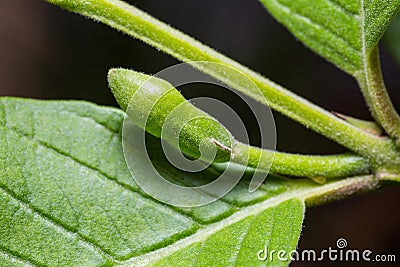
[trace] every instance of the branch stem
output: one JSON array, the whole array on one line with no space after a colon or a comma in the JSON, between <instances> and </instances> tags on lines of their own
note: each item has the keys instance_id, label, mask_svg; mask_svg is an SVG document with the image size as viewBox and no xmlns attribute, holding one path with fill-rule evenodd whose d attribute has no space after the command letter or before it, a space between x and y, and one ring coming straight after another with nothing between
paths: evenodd
<instances>
[{"instance_id":1,"label":"branch stem","mask_svg":"<svg viewBox=\"0 0 400 267\"><path fill-rule=\"evenodd\" d=\"M377 45L364 61L364 70L356 76L362 90L364 96L373 116L382 127L388 135L398 141L400 140L400 118L393 105L387 92L382 75L379 56L379 50Z\"/></svg>"},{"instance_id":2,"label":"branch stem","mask_svg":"<svg viewBox=\"0 0 400 267\"><path fill-rule=\"evenodd\" d=\"M372 161L380 163L387 161L388 157L400 160L397 152L393 151L392 141L379 138L359 129L340 119L323 109L300 97L267 79L257 73L204 45L187 35L154 18L146 13L124 2L116 0L46 0L61 7L101 22L125 33L163 51L184 62L205 61L220 63L232 67L236 71L228 72L224 69L201 67L208 65L194 64L195 67L221 81L235 89L269 106L279 112L313 130L329 138ZM243 75L237 75L238 70L257 85L267 99L267 101L257 93L248 90L246 86L248 82L243 80Z\"/></svg>"},{"instance_id":3,"label":"branch stem","mask_svg":"<svg viewBox=\"0 0 400 267\"><path fill-rule=\"evenodd\" d=\"M364 174L368 174L371 168L367 160L361 157L349 154L333 155L320 156L318 155L306 155L278 152L262 149L257 147L249 146L240 142L236 142L233 148L233 162L245 166L255 169L269 171L273 173L293 176L306 177L319 177L330 178L345 177Z\"/></svg>"}]
</instances>

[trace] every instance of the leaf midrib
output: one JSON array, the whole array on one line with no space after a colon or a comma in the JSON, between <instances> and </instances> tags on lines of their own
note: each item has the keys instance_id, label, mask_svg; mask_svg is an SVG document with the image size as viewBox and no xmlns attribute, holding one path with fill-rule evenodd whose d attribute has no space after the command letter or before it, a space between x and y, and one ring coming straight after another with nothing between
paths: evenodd
<instances>
[{"instance_id":1,"label":"leaf midrib","mask_svg":"<svg viewBox=\"0 0 400 267\"><path fill-rule=\"evenodd\" d=\"M362 56L363 68L364 75L365 75L367 71L367 64L366 53L367 55L366 46L366 37L364 24L365 22L365 17L364 0L360 0L360 6L361 4L360 13L360 21L361 37L362 51L361 58Z\"/></svg>"}]
</instances>

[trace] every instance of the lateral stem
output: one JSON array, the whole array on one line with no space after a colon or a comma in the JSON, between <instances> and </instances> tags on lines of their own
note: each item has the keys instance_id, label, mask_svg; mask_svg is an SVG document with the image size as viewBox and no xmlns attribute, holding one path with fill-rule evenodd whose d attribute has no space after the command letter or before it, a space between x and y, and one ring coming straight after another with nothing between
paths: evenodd
<instances>
[{"instance_id":1,"label":"lateral stem","mask_svg":"<svg viewBox=\"0 0 400 267\"><path fill-rule=\"evenodd\" d=\"M393 105L389 96L383 79L380 65L379 52L378 45L372 51L366 58L364 61L364 71L356 76L362 90L363 94L374 118L380 124L387 134L398 142L400 139L400 117Z\"/></svg>"},{"instance_id":2,"label":"lateral stem","mask_svg":"<svg viewBox=\"0 0 400 267\"><path fill-rule=\"evenodd\" d=\"M274 173L293 176L304 177L323 177L328 178L347 177L356 175L367 174L370 172L371 167L367 159L351 154L329 155L322 156L316 155L306 155L277 152L247 145L239 142L236 142L233 148L233 162L260 171L270 171Z\"/></svg>"}]
</instances>

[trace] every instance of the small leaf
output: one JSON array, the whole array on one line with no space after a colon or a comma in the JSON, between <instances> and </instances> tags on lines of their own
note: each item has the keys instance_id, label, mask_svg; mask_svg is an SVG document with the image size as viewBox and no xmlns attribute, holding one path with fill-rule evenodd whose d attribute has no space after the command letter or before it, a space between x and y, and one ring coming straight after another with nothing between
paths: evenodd
<instances>
[{"instance_id":1,"label":"small leaf","mask_svg":"<svg viewBox=\"0 0 400 267\"><path fill-rule=\"evenodd\" d=\"M180 208L167 206L153 199L140 190L127 169L122 151L121 130L124 113L114 108L101 107L81 101L44 101L10 98L0 98L0 212L0 264L5 266L14 265L61 266L104 266L126 264L134 267L149 260L178 263L185 262L185 257L192 252L190 261L194 261L193 266L199 266L202 261L222 264L229 261L251 266L264 265L265 261L256 261L257 252L265 247L289 250L295 249L299 236L304 209L304 201L310 204L320 203L335 198L336 194L345 195L374 187L377 181L371 176L363 176L328 182L320 186L307 180L285 180L272 177L254 193L248 193L248 180L244 179L227 195L214 203L198 208ZM149 153L157 170L171 181L186 185L205 183L215 178L215 173L210 170L192 174L173 168L162 155L159 139L149 136ZM204 250L198 250L200 243ZM278 262L277 266L288 264Z\"/></svg>"},{"instance_id":2,"label":"small leaf","mask_svg":"<svg viewBox=\"0 0 400 267\"><path fill-rule=\"evenodd\" d=\"M317 0L313 1L303 0L260 0L273 16L284 25L298 38L305 44L317 53L333 63L343 70L353 75L362 70L364 58L376 46L392 20L399 10L400 4L400 0L390 0L386 1L374 0Z\"/></svg>"}]
</instances>

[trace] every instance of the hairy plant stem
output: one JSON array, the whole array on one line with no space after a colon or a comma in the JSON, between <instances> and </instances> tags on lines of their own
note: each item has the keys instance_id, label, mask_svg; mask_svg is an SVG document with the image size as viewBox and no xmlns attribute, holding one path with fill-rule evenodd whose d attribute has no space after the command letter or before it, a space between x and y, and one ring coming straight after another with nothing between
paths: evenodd
<instances>
[{"instance_id":1,"label":"hairy plant stem","mask_svg":"<svg viewBox=\"0 0 400 267\"><path fill-rule=\"evenodd\" d=\"M232 87L265 104L269 105L274 109L309 128L331 139L370 160L374 166L381 166L388 162L392 165L400 165L400 156L391 140L383 139L375 136L353 126L321 108L285 89L244 66L232 60L179 31L156 19L144 12L119 0L46 0L70 11L75 12L106 24L129 35L139 39L183 61L188 63ZM211 68L207 65L193 63L193 61L206 61L220 63L232 67L235 71L229 72L225 69ZM247 87L248 82L243 80L243 75L238 75L238 70L257 85L266 98L260 96L258 92L249 91Z\"/></svg>"},{"instance_id":2,"label":"hairy plant stem","mask_svg":"<svg viewBox=\"0 0 400 267\"><path fill-rule=\"evenodd\" d=\"M344 177L364 174L368 174L371 167L366 159L350 154L320 156L316 155L305 155L276 152L247 145L240 142L236 142L233 147L232 161L245 166L262 171L263 170L270 171L274 173L286 175L306 177L322 177L327 178Z\"/></svg>"},{"instance_id":3,"label":"hairy plant stem","mask_svg":"<svg viewBox=\"0 0 400 267\"><path fill-rule=\"evenodd\" d=\"M379 51L378 46L373 49L371 53L366 55L364 62L364 69L357 74L356 77L362 90L365 99L370 109L373 116L389 136L393 138L399 143L400 137L400 118L393 105L387 92L382 75L380 66Z\"/></svg>"}]
</instances>

